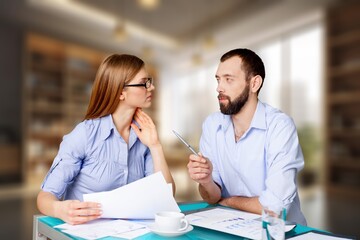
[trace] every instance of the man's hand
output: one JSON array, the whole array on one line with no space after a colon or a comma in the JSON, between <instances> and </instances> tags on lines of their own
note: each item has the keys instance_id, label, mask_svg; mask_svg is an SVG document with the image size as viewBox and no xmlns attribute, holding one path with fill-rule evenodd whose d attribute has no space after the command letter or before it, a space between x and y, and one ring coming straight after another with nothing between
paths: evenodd
<instances>
[{"instance_id":1,"label":"man's hand","mask_svg":"<svg viewBox=\"0 0 360 240\"><path fill-rule=\"evenodd\" d=\"M187 166L190 177L192 179L200 184L204 184L211 183L212 181L212 172L213 168L212 164L208 159L204 157L199 153L199 156L192 154L189 157L189 162Z\"/></svg>"},{"instance_id":2,"label":"man's hand","mask_svg":"<svg viewBox=\"0 0 360 240\"><path fill-rule=\"evenodd\" d=\"M55 210L55 216L72 225L80 224L96 219L100 217L102 213L100 204L93 202L81 202L77 200L68 200L64 201L56 201L54 206Z\"/></svg>"}]
</instances>

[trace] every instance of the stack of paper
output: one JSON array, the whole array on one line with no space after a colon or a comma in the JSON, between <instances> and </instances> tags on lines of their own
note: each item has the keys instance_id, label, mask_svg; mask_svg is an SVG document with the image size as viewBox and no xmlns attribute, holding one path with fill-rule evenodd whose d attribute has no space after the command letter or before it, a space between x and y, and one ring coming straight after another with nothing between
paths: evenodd
<instances>
[{"instance_id":1,"label":"stack of paper","mask_svg":"<svg viewBox=\"0 0 360 240\"><path fill-rule=\"evenodd\" d=\"M124 186L111 191L88 194L83 194L84 201L99 202L102 206L102 212L103 210L102 218L112 218L135 219L153 219L156 213L162 211L172 211L181 212L172 194L171 188L167 184L161 172L158 172L149 176Z\"/></svg>"},{"instance_id":2,"label":"stack of paper","mask_svg":"<svg viewBox=\"0 0 360 240\"><path fill-rule=\"evenodd\" d=\"M132 239L147 233L149 232L145 225L139 224L134 222L122 220L98 219L100 220L95 220L84 224L78 225L63 224L55 226L55 228L59 228L63 232L68 233L68 234L86 239L97 239L109 236L118 237L128 239Z\"/></svg>"},{"instance_id":3,"label":"stack of paper","mask_svg":"<svg viewBox=\"0 0 360 240\"><path fill-rule=\"evenodd\" d=\"M146 226L146 221L136 221L114 220L114 218L131 219L154 219L156 213L162 211L172 211L181 212L172 194L171 185L169 187L160 171L149 176L119 188L111 191L88 194L83 194L84 201L99 202L102 206L102 218L112 218L110 219L99 219L84 224L78 225L62 224L55 227L66 233L86 239L96 239L108 236L121 237L121 238L130 239L140 236L149 232Z\"/></svg>"}]
</instances>

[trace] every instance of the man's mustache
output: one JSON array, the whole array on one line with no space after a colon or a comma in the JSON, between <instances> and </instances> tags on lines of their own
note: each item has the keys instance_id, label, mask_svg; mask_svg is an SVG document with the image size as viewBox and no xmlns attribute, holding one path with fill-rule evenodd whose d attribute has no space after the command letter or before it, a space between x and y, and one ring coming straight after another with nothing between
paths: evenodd
<instances>
[{"instance_id":1,"label":"man's mustache","mask_svg":"<svg viewBox=\"0 0 360 240\"><path fill-rule=\"evenodd\" d=\"M220 100L221 99L225 99L223 98L230 100L230 97L228 96L223 94L219 94L217 98Z\"/></svg>"}]
</instances>

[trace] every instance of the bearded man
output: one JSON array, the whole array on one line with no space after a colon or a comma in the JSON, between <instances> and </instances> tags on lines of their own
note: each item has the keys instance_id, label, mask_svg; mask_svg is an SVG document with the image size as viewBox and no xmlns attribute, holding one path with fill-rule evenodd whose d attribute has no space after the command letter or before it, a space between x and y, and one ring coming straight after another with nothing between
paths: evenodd
<instances>
[{"instance_id":1,"label":"bearded man","mask_svg":"<svg viewBox=\"0 0 360 240\"><path fill-rule=\"evenodd\" d=\"M301 210L297 187L297 174L304 166L304 159L299 142L296 128L292 119L282 112L260 101L258 95L265 78L265 68L260 56L248 49L234 49L224 54L221 58L216 74L218 98L221 112L212 113L204 122L200 142L200 155L193 154L189 156L188 171L191 178L199 184L199 192L203 199L211 204L217 203L221 205L234 208L253 213L260 214L264 206L280 206L286 208L287 220L306 226L306 221Z\"/></svg>"}]
</instances>

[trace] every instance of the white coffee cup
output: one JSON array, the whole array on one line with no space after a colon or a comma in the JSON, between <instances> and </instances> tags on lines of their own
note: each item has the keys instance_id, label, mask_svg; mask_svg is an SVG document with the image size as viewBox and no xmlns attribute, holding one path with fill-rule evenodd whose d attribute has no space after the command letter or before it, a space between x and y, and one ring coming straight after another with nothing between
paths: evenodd
<instances>
[{"instance_id":1,"label":"white coffee cup","mask_svg":"<svg viewBox=\"0 0 360 240\"><path fill-rule=\"evenodd\" d=\"M162 231L174 232L178 232L183 231L187 229L189 225L188 221L185 219L185 215L182 213L170 211L164 211L155 214L155 223L158 229Z\"/></svg>"}]
</instances>

